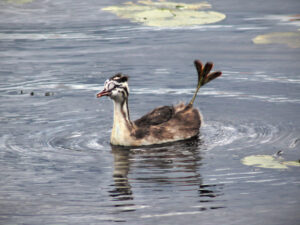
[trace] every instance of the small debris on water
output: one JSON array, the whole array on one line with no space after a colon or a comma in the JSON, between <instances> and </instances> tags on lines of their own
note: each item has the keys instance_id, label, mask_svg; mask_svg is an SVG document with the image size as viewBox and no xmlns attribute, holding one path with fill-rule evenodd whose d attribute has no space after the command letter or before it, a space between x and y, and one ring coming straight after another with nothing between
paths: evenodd
<instances>
[{"instance_id":1,"label":"small debris on water","mask_svg":"<svg viewBox=\"0 0 300 225\"><path fill-rule=\"evenodd\" d=\"M52 92L47 92L46 91L45 96L53 96L55 94Z\"/></svg>"},{"instance_id":2,"label":"small debris on water","mask_svg":"<svg viewBox=\"0 0 300 225\"><path fill-rule=\"evenodd\" d=\"M54 94L54 92L46 92L45 91L44 96L53 96ZM37 94L33 91L32 91L28 94L31 96L33 96ZM26 94L26 92L22 90L18 93L20 93L20 95Z\"/></svg>"},{"instance_id":3,"label":"small debris on water","mask_svg":"<svg viewBox=\"0 0 300 225\"><path fill-rule=\"evenodd\" d=\"M279 157L283 155L283 151L281 150L278 151L278 152L274 154L275 157Z\"/></svg>"},{"instance_id":4,"label":"small debris on water","mask_svg":"<svg viewBox=\"0 0 300 225\"><path fill-rule=\"evenodd\" d=\"M300 142L300 138L298 138L292 142L289 146L291 148L295 148Z\"/></svg>"}]
</instances>

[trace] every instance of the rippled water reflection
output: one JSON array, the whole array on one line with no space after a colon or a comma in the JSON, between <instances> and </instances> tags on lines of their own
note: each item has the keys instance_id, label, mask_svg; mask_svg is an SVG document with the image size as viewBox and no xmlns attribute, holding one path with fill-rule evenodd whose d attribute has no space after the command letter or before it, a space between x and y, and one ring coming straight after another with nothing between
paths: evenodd
<instances>
[{"instance_id":1,"label":"rippled water reflection","mask_svg":"<svg viewBox=\"0 0 300 225\"><path fill-rule=\"evenodd\" d=\"M296 31L299 27L299 22L289 19L299 4L293 0L284 5L280 1L246 2L240 5L228 0L220 2L210 2L215 10L226 14L226 20L216 24L179 28L157 28L131 23L99 9L111 5L112 1L68 1L52 2L40 0L25 4L13 4L6 1L0 2L0 152L0 224L112 224L120 221L126 224L295 224L299 221L299 167L289 166L285 169L269 169L243 165L242 158L253 155L270 155L281 161L296 161L300 159L299 66L299 49L279 44L255 45L252 39L265 33ZM130 103L131 117L135 119L159 105L174 104L180 101L189 101L192 96L196 80L196 73L192 63L197 58L206 61L214 61L216 70L223 70L223 76L201 90L195 104L202 111L205 121L198 138L193 140L144 148L117 148L108 144L112 122L112 104L109 99L95 99L95 93L100 90L105 79L115 73L122 71L130 76Z\"/></svg>"}]
</instances>

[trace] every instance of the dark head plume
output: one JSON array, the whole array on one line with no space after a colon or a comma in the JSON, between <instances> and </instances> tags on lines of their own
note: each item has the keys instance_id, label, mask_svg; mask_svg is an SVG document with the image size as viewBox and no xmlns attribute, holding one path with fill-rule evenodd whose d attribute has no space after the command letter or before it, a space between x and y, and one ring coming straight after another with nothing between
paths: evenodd
<instances>
[{"instance_id":1,"label":"dark head plume","mask_svg":"<svg viewBox=\"0 0 300 225\"><path fill-rule=\"evenodd\" d=\"M113 80L118 82L121 83L127 82L129 78L128 76L121 73L118 73L116 74L109 79L109 80Z\"/></svg>"}]
</instances>

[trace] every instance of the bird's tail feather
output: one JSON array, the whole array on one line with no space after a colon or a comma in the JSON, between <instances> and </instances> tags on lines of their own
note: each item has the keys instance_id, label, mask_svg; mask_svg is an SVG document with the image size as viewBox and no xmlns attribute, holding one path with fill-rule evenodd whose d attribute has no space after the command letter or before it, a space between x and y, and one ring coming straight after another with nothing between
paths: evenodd
<instances>
[{"instance_id":1,"label":"bird's tail feather","mask_svg":"<svg viewBox=\"0 0 300 225\"><path fill-rule=\"evenodd\" d=\"M213 63L211 62L207 62L204 67L200 60L195 60L194 63L195 66L198 74L198 82L196 90L193 97L190 102L189 105L193 105L195 99L200 88L214 79L220 76L221 76L222 72L220 71L218 71L210 73L213 67Z\"/></svg>"}]
</instances>

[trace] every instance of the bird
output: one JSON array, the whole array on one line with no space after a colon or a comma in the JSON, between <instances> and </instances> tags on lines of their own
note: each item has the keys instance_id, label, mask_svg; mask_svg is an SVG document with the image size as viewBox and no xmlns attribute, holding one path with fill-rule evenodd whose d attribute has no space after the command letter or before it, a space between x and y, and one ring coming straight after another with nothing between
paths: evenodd
<instances>
[{"instance_id":1,"label":"bird","mask_svg":"<svg viewBox=\"0 0 300 225\"><path fill-rule=\"evenodd\" d=\"M198 81L196 90L190 102L186 103L180 103L176 105L164 106L160 106L135 121L131 121L130 117L128 104L129 90L128 82L129 78L128 76L121 73L118 73L106 80L104 84L104 89L95 96L99 98L106 96L110 97L113 101L114 108L113 123L110 140L111 145L116 146L126 146L130 147L137 146L146 146L169 143L193 138L198 136L200 127L203 121L202 115L198 109L193 106L195 99L200 88L221 75L222 71L211 72L214 64L211 62L207 62L204 67L200 60L195 60L194 64L196 68L198 76Z\"/></svg>"}]
</instances>

